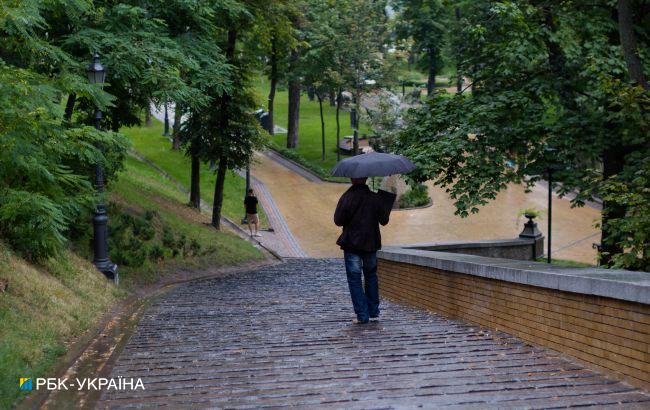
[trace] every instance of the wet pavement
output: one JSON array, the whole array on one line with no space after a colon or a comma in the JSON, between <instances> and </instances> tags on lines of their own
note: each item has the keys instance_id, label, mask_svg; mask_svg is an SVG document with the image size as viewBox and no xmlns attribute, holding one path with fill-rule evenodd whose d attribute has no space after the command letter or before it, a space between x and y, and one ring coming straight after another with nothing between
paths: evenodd
<instances>
[{"instance_id":1,"label":"wet pavement","mask_svg":"<svg viewBox=\"0 0 650 410\"><path fill-rule=\"evenodd\" d=\"M481 207L479 213L465 218L454 215L455 208L445 192L429 183L429 191L433 199L433 205L427 208L394 211L388 226L382 228L383 244L390 245L429 242L500 239L515 238L522 231L525 218L516 216L522 209L531 208L545 211L547 204L547 189L542 185L534 187L532 193L525 193L523 186L511 185L487 206ZM263 155L258 155L252 170L253 175L262 182L271 195L302 250L311 257L339 257L343 254L334 243L340 232L333 222L333 214L338 198L350 185L313 181ZM592 207L572 208L568 200L555 197L553 207L553 257L595 264L596 252L591 245L600 241L599 232L593 225L600 217L600 211ZM543 213L538 219L540 231L546 232L547 214Z\"/></svg>"},{"instance_id":2,"label":"wet pavement","mask_svg":"<svg viewBox=\"0 0 650 410\"><path fill-rule=\"evenodd\" d=\"M341 260L296 259L282 264L260 268L236 275L181 284L151 304L112 370L111 377L142 378L145 390L106 391L98 408L256 408L293 406L301 408L432 408L444 406L452 408L547 408L573 405L628 408L649 408L650 396L590 370L559 354L529 345L503 333L497 333L415 309L384 301L380 321L366 325L355 325Z\"/></svg>"}]
</instances>

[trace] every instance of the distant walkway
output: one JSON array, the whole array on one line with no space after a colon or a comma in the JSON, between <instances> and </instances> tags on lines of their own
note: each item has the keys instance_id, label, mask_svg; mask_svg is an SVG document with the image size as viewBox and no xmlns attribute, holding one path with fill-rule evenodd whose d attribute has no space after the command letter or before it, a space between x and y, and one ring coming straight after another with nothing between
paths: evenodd
<instances>
[{"instance_id":1,"label":"distant walkway","mask_svg":"<svg viewBox=\"0 0 650 410\"><path fill-rule=\"evenodd\" d=\"M269 192L261 181L253 177L251 181L252 186L256 190L261 205L267 216L269 224L272 230L259 232L263 237L250 239L255 242L259 242L263 246L283 258L288 257L306 257L307 255L302 249L292 233ZM237 230L240 235L245 235L248 231L247 225L240 224L240 220L231 221L230 228ZM152 105L151 108L153 116L160 121L164 121L164 108L161 110ZM174 104L170 103L168 107L168 114L171 128L174 123ZM212 212L212 207L202 202L202 209L208 212ZM239 175L244 175L243 171L239 171ZM243 216L243 206L242 204L242 218Z\"/></svg>"},{"instance_id":2,"label":"distant walkway","mask_svg":"<svg viewBox=\"0 0 650 410\"><path fill-rule=\"evenodd\" d=\"M299 406L303 408L439 408L551 408L573 406L604 406L620 408L649 408L650 396L586 368L554 352L531 346L503 333L497 333L385 301L380 322L361 326L350 323L353 315L341 260L300 259L234 276L193 282L180 285L162 297L149 308L112 370L112 377L141 377L146 390L106 391L98 408L253 408Z\"/></svg>"},{"instance_id":3,"label":"distant walkway","mask_svg":"<svg viewBox=\"0 0 650 410\"><path fill-rule=\"evenodd\" d=\"M432 242L500 239L516 237L523 228L524 218L517 215L520 211L527 208L534 208L543 212L538 219L539 229L546 234L547 191L543 185L537 185L527 194L521 185L512 184L487 205L480 208L480 212L465 218L454 215L455 209L453 201L444 190L428 182L429 191L432 196L433 206L421 209L393 211L389 225L382 227L382 241L386 245ZM266 156L260 155L252 170L254 175L264 183L284 216L289 227L306 253L313 257L340 257L342 253L335 243L341 229L333 224L333 213L339 198L349 185L321 181L305 175L305 170L297 170L295 165L277 159L277 153ZM568 259L595 264L596 253L591 244L597 242L599 230L594 227L594 222L600 218L600 211L594 207L572 208L568 200L555 197L553 208L553 258Z\"/></svg>"},{"instance_id":4,"label":"distant walkway","mask_svg":"<svg viewBox=\"0 0 650 410\"><path fill-rule=\"evenodd\" d=\"M307 257L307 254L304 252L289 228L283 216L265 185L253 175L251 175L251 185L259 201L267 216L269 225L273 231L260 231L262 236L259 240L261 244L277 253L282 258L290 257L297 258ZM240 170L238 174L245 178L245 172ZM242 226L243 230L248 230L248 226Z\"/></svg>"}]
</instances>

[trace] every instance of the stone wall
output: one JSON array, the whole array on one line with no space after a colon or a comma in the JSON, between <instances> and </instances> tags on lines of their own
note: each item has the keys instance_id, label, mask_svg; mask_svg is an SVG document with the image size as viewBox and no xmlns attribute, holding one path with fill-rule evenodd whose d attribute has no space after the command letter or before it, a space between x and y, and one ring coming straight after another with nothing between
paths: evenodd
<instances>
[{"instance_id":1,"label":"stone wall","mask_svg":"<svg viewBox=\"0 0 650 410\"><path fill-rule=\"evenodd\" d=\"M617 271L608 271L600 269L570 269L553 267L543 264L447 253L407 249L388 249L379 253L379 279L382 296L393 300L508 333L527 341L565 353L640 387L650 390L650 273Z\"/></svg>"},{"instance_id":2,"label":"stone wall","mask_svg":"<svg viewBox=\"0 0 650 410\"><path fill-rule=\"evenodd\" d=\"M503 240L491 240L468 242L458 242L422 244L404 246L403 249L412 249L466 254L480 256L521 260L534 260L542 256L544 251L544 237L541 236L535 239L529 238L518 238Z\"/></svg>"}]
</instances>

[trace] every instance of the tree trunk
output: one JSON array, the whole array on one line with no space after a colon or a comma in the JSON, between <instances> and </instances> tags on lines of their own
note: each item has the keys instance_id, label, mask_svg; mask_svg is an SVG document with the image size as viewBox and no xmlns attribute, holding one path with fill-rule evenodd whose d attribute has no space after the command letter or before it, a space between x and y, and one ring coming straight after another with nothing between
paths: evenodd
<instances>
[{"instance_id":1,"label":"tree trunk","mask_svg":"<svg viewBox=\"0 0 650 410\"><path fill-rule=\"evenodd\" d=\"M269 130L267 130L271 136L274 135L274 101L276 90L278 78L277 55L277 41L275 37L272 37L271 42L271 49L270 64L271 68L270 77L270 89L268 97Z\"/></svg>"},{"instance_id":2,"label":"tree trunk","mask_svg":"<svg viewBox=\"0 0 650 410\"><path fill-rule=\"evenodd\" d=\"M300 101L300 83L298 79L295 75L295 73L291 73L291 75L288 86L288 121L287 144L287 148L297 148L299 136L299 123ZM291 61L290 66L294 66L299 57L297 51L292 51L290 59Z\"/></svg>"},{"instance_id":3,"label":"tree trunk","mask_svg":"<svg viewBox=\"0 0 650 410\"><path fill-rule=\"evenodd\" d=\"M336 144L337 162L340 161L340 146L339 148L340 140L340 121L339 117L342 100L341 89L339 88L337 93L336 106Z\"/></svg>"},{"instance_id":4,"label":"tree trunk","mask_svg":"<svg viewBox=\"0 0 650 410\"><path fill-rule=\"evenodd\" d=\"M176 101L174 112L174 122L172 132L173 141L172 146L172 150L177 150L180 148L181 144L179 133L180 133L182 117L182 109L179 103Z\"/></svg>"},{"instance_id":5,"label":"tree trunk","mask_svg":"<svg viewBox=\"0 0 650 410\"><path fill-rule=\"evenodd\" d=\"M356 156L359 151L359 135L358 131L360 111L360 90L357 88L355 91L354 101L353 102L355 105L355 109L356 115L354 120L353 141L353 155Z\"/></svg>"},{"instance_id":6,"label":"tree trunk","mask_svg":"<svg viewBox=\"0 0 650 410\"><path fill-rule=\"evenodd\" d=\"M149 104L146 108L145 106L145 127L151 127L152 125L152 121L151 108Z\"/></svg>"},{"instance_id":7,"label":"tree trunk","mask_svg":"<svg viewBox=\"0 0 650 410\"><path fill-rule=\"evenodd\" d=\"M222 155L219 159L219 163L217 171L217 177L215 185L213 201L212 224L216 229L220 229L220 222L223 199L223 193L227 167L227 158ZM234 59L237 37L238 33L236 28L231 28L227 33L226 59L229 64L234 64ZM222 129L228 129L229 125L229 112L228 108L231 103L232 98L230 94L225 94L221 99L221 114L219 122Z\"/></svg>"},{"instance_id":8,"label":"tree trunk","mask_svg":"<svg viewBox=\"0 0 650 410\"><path fill-rule=\"evenodd\" d=\"M643 71L643 67L638 54L636 38L634 27L632 4L632 0L619 0L615 18L618 24L618 39L611 35L609 40L613 43L618 40L622 49L628 70L629 77L639 86L647 90L648 84ZM627 212L627 207L603 201L603 209L601 223L601 264L606 265L611 262L613 255L621 253L625 250L618 244L622 239L612 231L608 222L613 219L624 219ZM627 155L638 148L618 144L606 148L602 154L603 168L603 180L606 181L623 171Z\"/></svg>"},{"instance_id":9,"label":"tree trunk","mask_svg":"<svg viewBox=\"0 0 650 410\"><path fill-rule=\"evenodd\" d=\"M332 89L330 89L329 92L329 103L331 107L335 107L336 105L336 90Z\"/></svg>"},{"instance_id":10,"label":"tree trunk","mask_svg":"<svg viewBox=\"0 0 650 410\"><path fill-rule=\"evenodd\" d=\"M71 119L73 114L74 108L76 101L76 93L73 92L68 95L68 98L66 104L64 115L64 124L68 125L71 123Z\"/></svg>"},{"instance_id":11,"label":"tree trunk","mask_svg":"<svg viewBox=\"0 0 650 410\"><path fill-rule=\"evenodd\" d=\"M620 41L630 77L636 84L647 90L648 84L644 74L642 62L639 57L633 19L632 0L618 0L618 25Z\"/></svg>"},{"instance_id":12,"label":"tree trunk","mask_svg":"<svg viewBox=\"0 0 650 410\"><path fill-rule=\"evenodd\" d=\"M460 52L456 52L456 70L457 78L456 83L457 93L462 93L463 79L460 71L459 68L461 61ZM455 15L458 26L460 29L461 12L460 8L456 7L455 10Z\"/></svg>"},{"instance_id":13,"label":"tree trunk","mask_svg":"<svg viewBox=\"0 0 650 410\"><path fill-rule=\"evenodd\" d=\"M318 100L320 113L321 127L322 152L322 160L325 161L326 157L325 135L325 123L324 119L323 110L322 97L320 93L316 93L316 96Z\"/></svg>"},{"instance_id":14,"label":"tree trunk","mask_svg":"<svg viewBox=\"0 0 650 410\"><path fill-rule=\"evenodd\" d=\"M192 154L191 159L191 176L190 199L190 205L200 211L201 209L200 182L200 161L198 156Z\"/></svg>"},{"instance_id":15,"label":"tree trunk","mask_svg":"<svg viewBox=\"0 0 650 410\"><path fill-rule=\"evenodd\" d=\"M118 112L118 107L115 107L111 112L111 130L116 133L119 132L120 124L120 116Z\"/></svg>"},{"instance_id":16,"label":"tree trunk","mask_svg":"<svg viewBox=\"0 0 650 410\"><path fill-rule=\"evenodd\" d=\"M437 70L435 57L435 53L432 51L429 55L429 65L427 85L427 95L430 96L433 94L435 87L435 81Z\"/></svg>"},{"instance_id":17,"label":"tree trunk","mask_svg":"<svg viewBox=\"0 0 650 410\"><path fill-rule=\"evenodd\" d=\"M611 260L613 255L622 253L623 249L617 245L620 239L611 230L609 224L609 220L617 218L624 218L626 213L625 207L619 206L603 200L601 222L601 255L600 264L607 265ZM621 149L610 147L604 151L602 158L603 164L603 180L606 181L623 171L625 154Z\"/></svg>"},{"instance_id":18,"label":"tree trunk","mask_svg":"<svg viewBox=\"0 0 650 410\"><path fill-rule=\"evenodd\" d=\"M215 183L215 187L213 205L212 220L211 224L217 229L220 229L220 219L223 201L223 196L224 186L227 168L225 158L221 157L219 163L217 174L217 178Z\"/></svg>"}]
</instances>

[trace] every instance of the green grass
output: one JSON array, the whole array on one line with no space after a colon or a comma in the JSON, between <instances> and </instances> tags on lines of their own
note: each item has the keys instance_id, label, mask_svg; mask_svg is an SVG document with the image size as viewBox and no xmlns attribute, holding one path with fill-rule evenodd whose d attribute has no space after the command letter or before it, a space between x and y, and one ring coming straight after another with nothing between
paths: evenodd
<instances>
[{"instance_id":1,"label":"green grass","mask_svg":"<svg viewBox=\"0 0 650 410\"><path fill-rule=\"evenodd\" d=\"M14 402L27 394L19 391L19 377L53 377L56 375L48 373L67 350L65 342L79 336L93 325L124 293L108 282L94 267L90 262L69 251L40 265L33 265L20 258L0 242L0 278L9 282L8 292L0 293L0 409L11 408Z\"/></svg>"},{"instance_id":2,"label":"green grass","mask_svg":"<svg viewBox=\"0 0 650 410\"><path fill-rule=\"evenodd\" d=\"M297 153L307 162L328 172L336 164L337 160L335 107L331 107L328 100L323 102L323 107L325 126L326 160L322 160L321 126L318 100L310 102L305 92L301 95L299 127L299 139ZM274 105L274 123L286 129L288 122L288 95L286 89L277 89ZM260 106L266 107L269 87L267 79L260 78L256 89ZM341 137L352 135L349 112L340 110ZM271 142L273 146L280 148L286 147L287 133L274 135ZM369 127L365 124L361 124L360 135L372 133ZM343 154L341 158L347 158Z\"/></svg>"},{"instance_id":3,"label":"green grass","mask_svg":"<svg viewBox=\"0 0 650 410\"><path fill-rule=\"evenodd\" d=\"M190 159L181 151L175 151L171 149L171 143L168 138L162 136L163 126L161 122L154 119L152 127L142 127L122 128L121 132L129 137L135 150L145 158L154 163L183 185L189 191L191 174ZM244 215L243 201L245 190L245 179L233 172L228 170L224 187L224 198L222 210L222 215L238 223ZM201 197L207 204L212 204L216 174L210 170L209 165L203 164L201 168L200 179ZM260 208L260 221L263 228L268 227L268 220L263 210ZM183 201L188 203L187 195Z\"/></svg>"},{"instance_id":4,"label":"green grass","mask_svg":"<svg viewBox=\"0 0 650 410\"><path fill-rule=\"evenodd\" d=\"M247 242L229 232L220 232L209 226L209 215L201 214L186 205L186 195L178 190L171 181L165 178L150 166L130 156L125 163L125 170L121 172L117 181L111 188L111 200L129 209L130 214L142 215L148 211L155 211L160 217L162 223L177 235L183 235L190 240L196 241L202 250L200 256L180 258L166 258L165 262L157 263L147 262L142 268L134 269L124 268L124 280L130 282L154 282L160 274L173 272L178 268L201 268L225 266L262 258L260 251ZM157 230L161 229L158 225Z\"/></svg>"}]
</instances>

